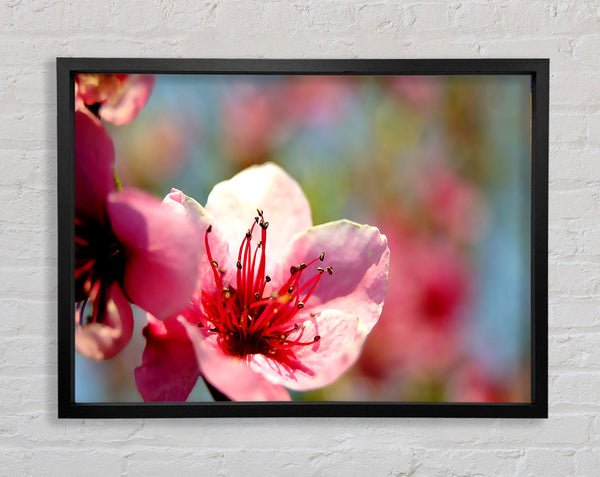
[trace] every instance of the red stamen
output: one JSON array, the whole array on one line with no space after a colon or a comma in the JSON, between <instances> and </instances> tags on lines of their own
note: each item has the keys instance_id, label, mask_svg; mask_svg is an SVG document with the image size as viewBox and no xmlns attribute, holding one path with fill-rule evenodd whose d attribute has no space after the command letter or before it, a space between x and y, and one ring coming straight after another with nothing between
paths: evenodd
<instances>
[{"instance_id":1,"label":"red stamen","mask_svg":"<svg viewBox=\"0 0 600 477\"><path fill-rule=\"evenodd\" d=\"M213 260L208 239L209 228L205 237L207 256L213 270L214 281L217 292L202 291L201 304L206 317L204 328L218 334L218 341L224 352L236 356L244 356L250 354L263 354L276 360L287 372L292 373L299 370L308 374L313 373L310 369L300 363L293 352L296 347L313 345L322 338L317 334L312 339L306 336L305 327L301 324L310 319L317 328L313 313L309 319L303 310L318 285L325 270L316 266L316 273L301 284L304 273L312 273L312 266L315 262L324 260L324 252L306 263L301 263L290 268L290 275L278 289L269 296L264 296L265 287L271 280L266 273L266 252L268 223L264 219L262 210L258 209L258 215L240 243L236 264L235 289L230 285L225 286L218 272L218 264ZM252 236L257 223L261 228L260 240L252 251Z\"/></svg>"}]
</instances>

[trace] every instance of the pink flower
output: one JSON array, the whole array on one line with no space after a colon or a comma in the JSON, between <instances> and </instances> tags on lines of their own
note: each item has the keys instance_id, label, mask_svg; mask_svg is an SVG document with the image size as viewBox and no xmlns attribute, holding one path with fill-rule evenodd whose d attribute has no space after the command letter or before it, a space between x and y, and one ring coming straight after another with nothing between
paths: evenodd
<instances>
[{"instance_id":1,"label":"pink flower","mask_svg":"<svg viewBox=\"0 0 600 477\"><path fill-rule=\"evenodd\" d=\"M197 275L198 251L189 245L189 237L197 233L194 224L181 214L172 214L170 209L149 195L133 189L116 191L114 172L114 150L112 141L98 120L83 113L76 112L75 121L75 295L76 349L88 358L107 359L118 353L129 341L133 327L133 318L129 300L158 317L166 317L180 309L192 296Z\"/></svg>"},{"instance_id":2,"label":"pink flower","mask_svg":"<svg viewBox=\"0 0 600 477\"><path fill-rule=\"evenodd\" d=\"M486 211L485 200L478 190L446 167L438 166L426 171L423 178L418 181L418 191L423 205L436 228L445 235L459 242L471 242L479 236L484 227Z\"/></svg>"},{"instance_id":3,"label":"pink flower","mask_svg":"<svg viewBox=\"0 0 600 477\"><path fill-rule=\"evenodd\" d=\"M343 115L348 105L352 86L348 79L341 77L316 76L314 77L295 77L282 88L280 101L286 120L307 124L327 125L332 123Z\"/></svg>"},{"instance_id":4,"label":"pink flower","mask_svg":"<svg viewBox=\"0 0 600 477\"><path fill-rule=\"evenodd\" d=\"M509 386L515 382L515 376L503 376L501 380L495 381L490 372L483 367L482 364L475 361L466 361L453 377L448 390L448 400L455 402L509 402L518 400Z\"/></svg>"},{"instance_id":5,"label":"pink flower","mask_svg":"<svg viewBox=\"0 0 600 477\"><path fill-rule=\"evenodd\" d=\"M75 81L76 101L76 110L89 113L90 109L102 119L117 125L129 124L137 115L147 102L154 85L154 75L104 74L78 74Z\"/></svg>"},{"instance_id":6,"label":"pink flower","mask_svg":"<svg viewBox=\"0 0 600 477\"><path fill-rule=\"evenodd\" d=\"M386 233L391 249L400 251L393 254L390 264L390 285L387 292L386 304L377 327L369 337L359 363L359 368L365 375L378 379L396 378L400 373L417 374L444 371L457 360L462 351L465 307L469 300L471 281L470 269L457 250L448 244L397 226L402 220L388 219L383 221L382 228Z\"/></svg>"},{"instance_id":7,"label":"pink flower","mask_svg":"<svg viewBox=\"0 0 600 477\"><path fill-rule=\"evenodd\" d=\"M286 388L300 391L318 388L333 382L352 365L360 354L364 340L379 318L386 290L389 253L386 239L376 228L343 220L313 227L308 202L298 184L276 165L269 163L246 169L229 180L216 185L209 196L205 209L179 191L173 190L164 200L192 217L205 229L198 287L189 307L163 323L174 328L176 322L184 327L191 341L200 372L209 383L232 400L290 400ZM136 370L136 382L144 400L158 400L165 395L173 395L173 380L190 389L197 376L196 372L179 373L179 361L166 354L159 361L156 350L159 333L154 333L155 323L151 318L147 333L152 333L152 339L148 341L142 366ZM165 360L173 361L168 372L163 365Z\"/></svg>"},{"instance_id":8,"label":"pink flower","mask_svg":"<svg viewBox=\"0 0 600 477\"><path fill-rule=\"evenodd\" d=\"M404 100L417 109L424 110L430 110L439 103L442 97L442 86L439 77L431 76L413 76L405 75L403 76L391 76L389 83L390 90L400 98Z\"/></svg>"}]
</instances>

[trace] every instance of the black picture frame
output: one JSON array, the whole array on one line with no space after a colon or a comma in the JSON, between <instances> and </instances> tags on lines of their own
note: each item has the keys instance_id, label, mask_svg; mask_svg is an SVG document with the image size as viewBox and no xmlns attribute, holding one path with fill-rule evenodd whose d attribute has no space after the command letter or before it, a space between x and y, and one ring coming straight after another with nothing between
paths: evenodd
<instances>
[{"instance_id":1,"label":"black picture frame","mask_svg":"<svg viewBox=\"0 0 600 477\"><path fill-rule=\"evenodd\" d=\"M482 59L330 60L191 59L88 58L57 58L58 207L58 418L152 418L213 417L423 417L548 418L548 322L547 318L548 192L549 59ZM78 73L214 74L407 75L530 75L532 99L531 163L531 403L450 403L320 402L309 403L255 402L175 403L76 403L74 391L74 249L75 224L74 219L74 77Z\"/></svg>"}]
</instances>

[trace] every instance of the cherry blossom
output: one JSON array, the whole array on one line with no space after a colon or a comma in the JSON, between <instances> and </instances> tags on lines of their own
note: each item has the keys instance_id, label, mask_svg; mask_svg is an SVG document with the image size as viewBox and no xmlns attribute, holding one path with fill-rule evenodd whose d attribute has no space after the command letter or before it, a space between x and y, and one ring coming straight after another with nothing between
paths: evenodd
<instances>
[{"instance_id":1,"label":"cherry blossom","mask_svg":"<svg viewBox=\"0 0 600 477\"><path fill-rule=\"evenodd\" d=\"M381 220L382 227L388 238L391 249L400 252L393 254L390 266L390 285L385 307L378 326L367 342L358 367L364 375L377 379L395 379L400 374L418 374L447 371L463 353L465 317L473 288L473 273L464 257L449 243L424 234L420 234L402 225L402 219L394 217Z\"/></svg>"},{"instance_id":2,"label":"cherry blossom","mask_svg":"<svg viewBox=\"0 0 600 477\"><path fill-rule=\"evenodd\" d=\"M136 383L145 400L158 400L175 395L173 381L188 390L195 380L199 371L212 386L232 400L290 400L287 389L302 391L326 386L343 374L358 358L365 339L379 319L386 291L389 260L387 241L377 228L344 220L313 226L309 204L299 185L278 166L268 163L246 169L229 180L216 185L209 196L205 208L175 189L164 199L173 209L193 218L203 230L198 286L189 306L165 321L164 333L155 333L154 320L145 331L153 335L147 342L144 362L136 371ZM184 328L193 346L193 353L188 349L188 358L198 363L198 370L181 371L181 358L165 353L161 359L156 359L159 351L171 337L169 326L174 328L173 319ZM166 362L170 363L170 371L165 370Z\"/></svg>"},{"instance_id":3,"label":"cherry blossom","mask_svg":"<svg viewBox=\"0 0 600 477\"><path fill-rule=\"evenodd\" d=\"M76 110L88 113L92 112L105 121L118 125L128 124L134 119L147 102L153 88L155 79L153 75L119 74L77 74L75 82L76 101L75 99Z\"/></svg>"},{"instance_id":4,"label":"cherry blossom","mask_svg":"<svg viewBox=\"0 0 600 477\"><path fill-rule=\"evenodd\" d=\"M116 190L114 173L114 149L112 141L98 120L83 113L76 111L75 120L75 318L76 327L75 346L80 353L91 359L107 359L118 353L129 341L133 328L133 317L129 301L133 302L157 317L167 317L185 305L194 291L197 274L198 250L188 244L188 238L196 233L194 224L184 216L171 214L170 209L148 194L134 189Z\"/></svg>"}]
</instances>

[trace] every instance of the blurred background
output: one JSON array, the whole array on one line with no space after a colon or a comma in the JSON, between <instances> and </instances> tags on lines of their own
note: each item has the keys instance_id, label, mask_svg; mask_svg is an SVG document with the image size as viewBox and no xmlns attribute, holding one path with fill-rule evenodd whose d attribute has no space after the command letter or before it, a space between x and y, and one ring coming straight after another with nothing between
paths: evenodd
<instances>
[{"instance_id":1,"label":"blurred background","mask_svg":"<svg viewBox=\"0 0 600 477\"><path fill-rule=\"evenodd\" d=\"M388 238L391 255L388 291L382 317L368 338L359 361L332 386L306 393L291 393L294 400L458 402L530 402L530 142L531 114L530 76L199 76L158 75L149 102L129 126L106 126L115 143L117 171L123 184L144 188L161 198L174 186L204 204L212 186L253 164L275 161L300 183L311 205L314 224L345 218L377 226ZM142 362L144 313L137 309L134 336L124 351L109 361L91 361L76 354L76 402L142 401L134 384L133 369ZM212 400L201 378L187 401Z\"/></svg>"}]
</instances>

